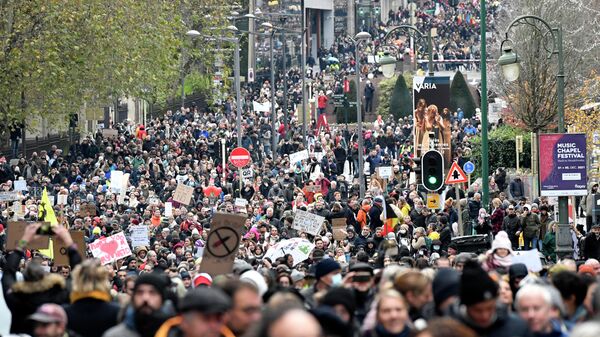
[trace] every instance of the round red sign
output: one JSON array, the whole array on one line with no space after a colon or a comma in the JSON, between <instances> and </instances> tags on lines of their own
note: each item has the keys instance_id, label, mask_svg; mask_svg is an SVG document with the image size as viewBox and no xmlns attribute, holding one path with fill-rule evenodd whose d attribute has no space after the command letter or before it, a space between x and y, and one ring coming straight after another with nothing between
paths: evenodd
<instances>
[{"instance_id":1,"label":"round red sign","mask_svg":"<svg viewBox=\"0 0 600 337\"><path fill-rule=\"evenodd\" d=\"M238 147L238 148L233 149L230 155L229 159L232 164L236 167L238 168L242 168L249 164L251 160L250 154L249 151L242 147Z\"/></svg>"}]
</instances>

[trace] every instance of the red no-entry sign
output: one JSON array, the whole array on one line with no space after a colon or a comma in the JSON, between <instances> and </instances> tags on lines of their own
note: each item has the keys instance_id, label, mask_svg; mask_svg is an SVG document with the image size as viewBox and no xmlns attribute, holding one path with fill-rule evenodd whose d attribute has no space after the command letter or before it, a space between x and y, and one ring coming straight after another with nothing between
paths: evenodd
<instances>
[{"instance_id":1,"label":"red no-entry sign","mask_svg":"<svg viewBox=\"0 0 600 337\"><path fill-rule=\"evenodd\" d=\"M242 168L249 164L251 159L249 151L244 148L240 147L233 149L230 155L229 159L232 164L236 167L238 168Z\"/></svg>"}]
</instances>

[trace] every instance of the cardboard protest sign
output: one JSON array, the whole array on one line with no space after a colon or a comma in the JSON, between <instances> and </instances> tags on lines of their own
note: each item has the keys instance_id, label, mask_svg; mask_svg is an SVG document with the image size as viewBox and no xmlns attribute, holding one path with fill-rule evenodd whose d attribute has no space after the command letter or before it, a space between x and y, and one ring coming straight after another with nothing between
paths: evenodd
<instances>
[{"instance_id":1,"label":"cardboard protest sign","mask_svg":"<svg viewBox=\"0 0 600 337\"><path fill-rule=\"evenodd\" d=\"M213 278L218 275L226 274L231 272L233 267L233 263L238 251L241 239L241 230L246 220L246 216L222 213L216 213L212 220L210 231L208 235L200 267L200 272L204 272L210 274Z\"/></svg>"},{"instance_id":2,"label":"cardboard protest sign","mask_svg":"<svg viewBox=\"0 0 600 337\"><path fill-rule=\"evenodd\" d=\"M191 199L193 195L194 189L193 187L182 184L178 184L175 191L173 195L173 200L175 201L186 205L190 205Z\"/></svg>"},{"instance_id":3,"label":"cardboard protest sign","mask_svg":"<svg viewBox=\"0 0 600 337\"><path fill-rule=\"evenodd\" d=\"M12 222L8 221L6 230L7 234L6 250L14 250L17 246L18 242L22 237L25 231L25 229L29 224L33 224L36 222L18 221ZM45 235L39 235L31 241L27 243L27 249L47 249L49 245L49 236Z\"/></svg>"},{"instance_id":4,"label":"cardboard protest sign","mask_svg":"<svg viewBox=\"0 0 600 337\"><path fill-rule=\"evenodd\" d=\"M82 217L91 216L96 216L96 212L97 210L95 205L93 204L83 204L82 206L81 204L79 211L78 216Z\"/></svg>"},{"instance_id":5,"label":"cardboard protest sign","mask_svg":"<svg viewBox=\"0 0 600 337\"><path fill-rule=\"evenodd\" d=\"M52 239L53 246L54 258L54 263L57 265L69 265L68 248L63 243L56 239ZM77 245L77 249L82 259L86 259L86 251L87 249L85 239L85 231L69 231L73 240L73 242Z\"/></svg>"},{"instance_id":6,"label":"cardboard protest sign","mask_svg":"<svg viewBox=\"0 0 600 337\"><path fill-rule=\"evenodd\" d=\"M100 259L102 264L104 265L129 256L133 254L132 253L124 234L121 232L109 237L103 238L89 244L89 247L94 257Z\"/></svg>"},{"instance_id":7,"label":"cardboard protest sign","mask_svg":"<svg viewBox=\"0 0 600 337\"><path fill-rule=\"evenodd\" d=\"M140 225L136 226L131 226L131 243L132 247L144 246L148 246L149 244L148 231L148 227L144 225Z\"/></svg>"},{"instance_id":8,"label":"cardboard protest sign","mask_svg":"<svg viewBox=\"0 0 600 337\"><path fill-rule=\"evenodd\" d=\"M102 129L102 136L105 138L109 138L118 137L118 130L112 129Z\"/></svg>"},{"instance_id":9,"label":"cardboard protest sign","mask_svg":"<svg viewBox=\"0 0 600 337\"><path fill-rule=\"evenodd\" d=\"M388 179L393 175L393 171L391 166L381 166L383 167L378 167L378 173L380 177L384 179Z\"/></svg>"},{"instance_id":10,"label":"cardboard protest sign","mask_svg":"<svg viewBox=\"0 0 600 337\"><path fill-rule=\"evenodd\" d=\"M333 236L334 240L339 241L346 239L347 235L346 226L347 228L347 219L345 218L336 218L332 219L332 228Z\"/></svg>"},{"instance_id":11,"label":"cardboard protest sign","mask_svg":"<svg viewBox=\"0 0 600 337\"><path fill-rule=\"evenodd\" d=\"M110 172L110 189L115 193L119 193L124 187L124 178L124 171L114 170Z\"/></svg>"},{"instance_id":12,"label":"cardboard protest sign","mask_svg":"<svg viewBox=\"0 0 600 337\"><path fill-rule=\"evenodd\" d=\"M300 232L305 232L312 235L317 235L321 229L324 221L325 221L325 217L320 216L307 212L308 211L297 210L295 215L294 220L292 227Z\"/></svg>"}]
</instances>

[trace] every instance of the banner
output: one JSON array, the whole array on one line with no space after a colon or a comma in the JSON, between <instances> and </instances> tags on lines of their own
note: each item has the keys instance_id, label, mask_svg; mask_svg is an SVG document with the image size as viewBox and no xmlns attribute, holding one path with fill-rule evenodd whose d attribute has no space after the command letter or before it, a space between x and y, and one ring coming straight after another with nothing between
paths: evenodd
<instances>
[{"instance_id":1,"label":"banner","mask_svg":"<svg viewBox=\"0 0 600 337\"><path fill-rule=\"evenodd\" d=\"M145 246L149 246L148 227L145 225L139 225L135 226L131 226L131 243L132 247Z\"/></svg>"},{"instance_id":2,"label":"banner","mask_svg":"<svg viewBox=\"0 0 600 337\"><path fill-rule=\"evenodd\" d=\"M307 150L304 150L293 153L292 152L289 156L289 160L291 168L295 167L297 163L303 160L305 160L309 158L309 154Z\"/></svg>"},{"instance_id":3,"label":"banner","mask_svg":"<svg viewBox=\"0 0 600 337\"><path fill-rule=\"evenodd\" d=\"M415 76L413 80L413 109L414 131L415 157L421 157L422 154L430 149L430 144L443 155L446 167L449 167L452 162L451 153L451 123L450 119L452 113L449 109L450 99L450 77L431 77Z\"/></svg>"},{"instance_id":4,"label":"banner","mask_svg":"<svg viewBox=\"0 0 600 337\"><path fill-rule=\"evenodd\" d=\"M99 258L101 260L101 264L104 265L112 262L132 255L131 251L124 234L121 232L111 236L100 239L88 245L90 250L95 258Z\"/></svg>"},{"instance_id":5,"label":"banner","mask_svg":"<svg viewBox=\"0 0 600 337\"><path fill-rule=\"evenodd\" d=\"M305 232L312 235L317 235L321 229L324 222L326 218L306 211L297 210L292 227L300 232Z\"/></svg>"},{"instance_id":6,"label":"banner","mask_svg":"<svg viewBox=\"0 0 600 337\"><path fill-rule=\"evenodd\" d=\"M558 196L587 195L587 181L586 140L585 134L539 134L539 168L540 190L542 196Z\"/></svg>"}]
</instances>

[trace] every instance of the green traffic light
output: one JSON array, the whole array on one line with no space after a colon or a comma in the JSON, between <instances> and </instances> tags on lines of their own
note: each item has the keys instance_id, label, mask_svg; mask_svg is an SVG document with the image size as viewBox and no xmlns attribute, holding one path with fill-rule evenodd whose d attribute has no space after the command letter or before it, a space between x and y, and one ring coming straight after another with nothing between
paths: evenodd
<instances>
[{"instance_id":1,"label":"green traffic light","mask_svg":"<svg viewBox=\"0 0 600 337\"><path fill-rule=\"evenodd\" d=\"M435 176L432 176L428 177L428 180L429 184L433 185L437 184L437 180L438 181L436 177Z\"/></svg>"}]
</instances>

